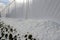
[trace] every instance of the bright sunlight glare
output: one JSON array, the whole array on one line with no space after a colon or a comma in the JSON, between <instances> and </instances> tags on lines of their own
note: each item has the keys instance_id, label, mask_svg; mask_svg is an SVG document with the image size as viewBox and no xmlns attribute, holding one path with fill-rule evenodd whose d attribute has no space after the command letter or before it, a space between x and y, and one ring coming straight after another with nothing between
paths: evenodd
<instances>
[{"instance_id":1,"label":"bright sunlight glare","mask_svg":"<svg viewBox=\"0 0 60 40\"><path fill-rule=\"evenodd\" d=\"M14 0L18 3L22 3L27 1L26 0Z\"/></svg>"}]
</instances>

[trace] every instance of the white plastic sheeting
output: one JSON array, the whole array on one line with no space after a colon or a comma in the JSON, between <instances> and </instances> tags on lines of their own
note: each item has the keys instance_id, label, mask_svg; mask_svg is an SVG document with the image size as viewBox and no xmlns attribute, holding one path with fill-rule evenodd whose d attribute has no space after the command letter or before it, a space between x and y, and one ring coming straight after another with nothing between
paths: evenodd
<instances>
[{"instance_id":1,"label":"white plastic sheeting","mask_svg":"<svg viewBox=\"0 0 60 40\"><path fill-rule=\"evenodd\" d=\"M14 2L10 6L8 6L8 8L6 8L6 10L2 11L4 13L7 12L6 17L8 17L8 18L19 18L20 19L20 18L23 18L23 19L51 19L51 20L56 20L56 21L60 22L59 20L60 20L60 0L31 0L31 1L30 0L26 0L27 1L27 3L24 3L24 0L23 3L17 3L17 2ZM7 11L6 11L7 10Z\"/></svg>"},{"instance_id":2,"label":"white plastic sheeting","mask_svg":"<svg viewBox=\"0 0 60 40\"><path fill-rule=\"evenodd\" d=\"M29 10L28 13L28 18L37 19L49 19L56 20L60 20L60 0L33 0L32 4L28 7L31 7L27 9Z\"/></svg>"},{"instance_id":3,"label":"white plastic sheeting","mask_svg":"<svg viewBox=\"0 0 60 40\"><path fill-rule=\"evenodd\" d=\"M28 1L28 3L24 3L24 1L21 5L21 3L16 3L16 9L14 6L14 8L10 14L7 14L7 17L10 18L21 18L25 19L23 18L32 19L46 19L57 20L59 23L60 17L60 0L32 0L30 3L29 0ZM16 11L15 12L15 10L16 10Z\"/></svg>"}]
</instances>

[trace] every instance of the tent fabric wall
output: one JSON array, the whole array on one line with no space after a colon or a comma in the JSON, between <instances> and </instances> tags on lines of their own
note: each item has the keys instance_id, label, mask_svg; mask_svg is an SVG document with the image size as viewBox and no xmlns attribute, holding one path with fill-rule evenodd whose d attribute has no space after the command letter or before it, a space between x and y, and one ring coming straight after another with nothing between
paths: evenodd
<instances>
[{"instance_id":1,"label":"tent fabric wall","mask_svg":"<svg viewBox=\"0 0 60 40\"><path fill-rule=\"evenodd\" d=\"M20 18L26 18L27 17L29 19L51 19L59 21L60 19L60 0L32 0L32 1L31 5L30 2L29 2L25 4L24 3L22 4L17 4L20 6L16 6L17 11L16 9L17 13L16 11L16 14L12 12L15 10L15 8L11 13L10 15L9 13L9 17L13 18L11 17ZM14 17L14 15L15 15L15 16ZM7 17L8 17L8 16L7 15Z\"/></svg>"},{"instance_id":2,"label":"tent fabric wall","mask_svg":"<svg viewBox=\"0 0 60 40\"><path fill-rule=\"evenodd\" d=\"M29 8L30 10L29 14L29 18L39 18L37 19L44 18L56 18L60 19L59 17L60 15L60 0L33 0L33 2L31 8Z\"/></svg>"}]
</instances>

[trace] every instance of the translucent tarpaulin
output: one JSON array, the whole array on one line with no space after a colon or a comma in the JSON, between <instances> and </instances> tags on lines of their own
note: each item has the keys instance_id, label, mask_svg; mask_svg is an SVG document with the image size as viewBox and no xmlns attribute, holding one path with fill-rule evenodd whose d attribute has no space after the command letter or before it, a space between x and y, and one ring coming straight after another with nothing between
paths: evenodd
<instances>
[{"instance_id":1,"label":"translucent tarpaulin","mask_svg":"<svg viewBox=\"0 0 60 40\"><path fill-rule=\"evenodd\" d=\"M22 0L19 1L23 3L17 3L16 1L12 2L11 5L10 5L6 8L8 12L7 11L6 17L11 18L17 18L30 19L48 19L55 20L59 21L60 19L60 0L30 0L32 1L28 0L24 0L28 2L26 3L23 2L25 1L20 1ZM4 12L5 12L5 11L4 10Z\"/></svg>"},{"instance_id":2,"label":"translucent tarpaulin","mask_svg":"<svg viewBox=\"0 0 60 40\"><path fill-rule=\"evenodd\" d=\"M29 2L25 3L24 4L24 0L23 3L21 3L13 2L9 7L8 5L9 11L7 12L10 12L6 14L6 17L11 18L20 18L27 19L25 18L30 19L48 19L55 20L59 21L60 19L60 0L33 0L29 1L31 0L25 0ZM13 6L12 7L12 5L13 5Z\"/></svg>"}]
</instances>

